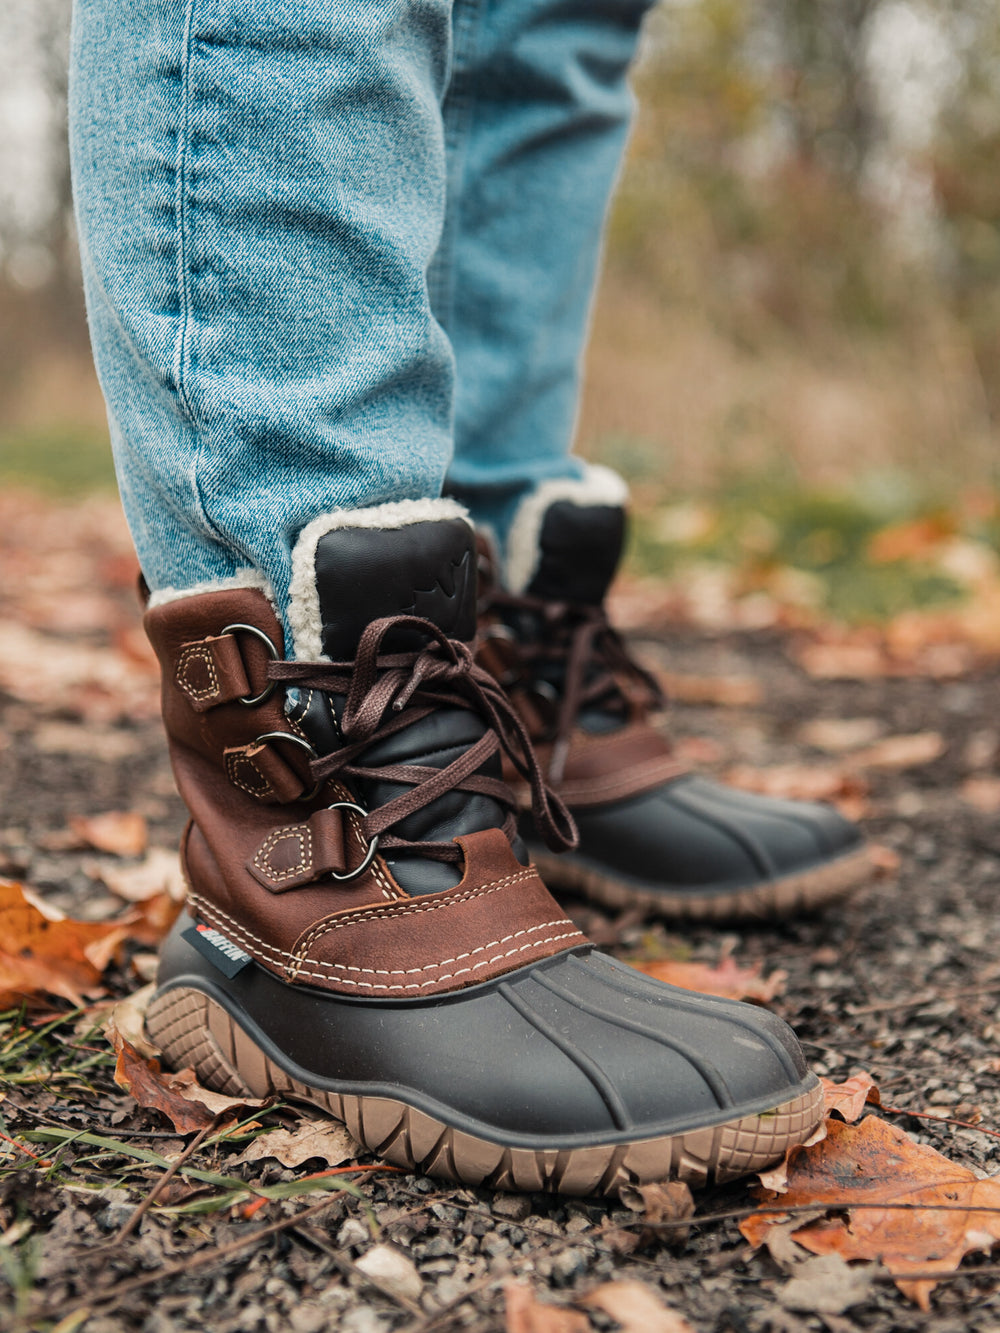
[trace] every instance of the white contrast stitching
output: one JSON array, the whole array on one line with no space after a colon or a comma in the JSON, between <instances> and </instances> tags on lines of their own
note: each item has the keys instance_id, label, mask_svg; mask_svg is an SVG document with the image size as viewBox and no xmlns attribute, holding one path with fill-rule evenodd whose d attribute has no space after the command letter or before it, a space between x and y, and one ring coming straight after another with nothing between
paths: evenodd
<instances>
[{"instance_id":1,"label":"white contrast stitching","mask_svg":"<svg viewBox=\"0 0 1000 1333\"><path fill-rule=\"evenodd\" d=\"M217 696L220 692L218 677L210 651L202 645L185 647L179 658L175 674L175 679L180 689L191 698L200 702ZM194 661L201 661L206 667L211 683L210 688L200 690L187 682L183 675L184 670Z\"/></svg>"},{"instance_id":2,"label":"white contrast stitching","mask_svg":"<svg viewBox=\"0 0 1000 1333\"><path fill-rule=\"evenodd\" d=\"M417 900L408 900L408 904L390 913L384 913L380 908L358 909L348 918L337 915L325 918L315 923L296 943L296 956L301 957L318 936L371 920L389 919L442 910L497 891L504 887L524 882L535 877L538 873L532 865L520 872L431 904L422 904Z\"/></svg>"},{"instance_id":3,"label":"white contrast stitching","mask_svg":"<svg viewBox=\"0 0 1000 1333\"><path fill-rule=\"evenodd\" d=\"M233 785L255 798L261 797L272 793L272 788L268 779L253 763L245 753L225 755L225 764L227 775ZM239 778L238 774L240 765L247 767L258 777L263 785L254 787Z\"/></svg>"},{"instance_id":4,"label":"white contrast stitching","mask_svg":"<svg viewBox=\"0 0 1000 1333\"><path fill-rule=\"evenodd\" d=\"M312 864L312 833L308 823L299 826L287 827L273 831L264 841L255 856L253 864L274 883L279 883L308 871ZM280 842L295 839L299 845L299 861L292 867L284 871L276 871L270 863L270 855Z\"/></svg>"},{"instance_id":5,"label":"white contrast stitching","mask_svg":"<svg viewBox=\"0 0 1000 1333\"><path fill-rule=\"evenodd\" d=\"M213 913L226 923L226 930L235 937L235 943L257 945L260 953L295 978L309 978L322 981L336 981L339 985L376 990L420 990L492 965L516 954L574 937L586 943L586 939L577 928L537 941L530 941L506 952L445 975L431 978L422 983L394 984L363 982L345 976L331 977L321 972L287 968L282 960L296 961L291 954L268 945L238 923L222 909L201 899L199 895L192 893L191 901L210 921ZM350 970L370 975L407 975L418 972L435 970L469 955L461 955L454 960L447 960L418 969L396 972L374 969L354 968ZM491 948L532 930L573 923L564 918L537 926L479 947L471 953ZM327 963L320 960L310 960L315 967L346 970L346 965Z\"/></svg>"}]
</instances>

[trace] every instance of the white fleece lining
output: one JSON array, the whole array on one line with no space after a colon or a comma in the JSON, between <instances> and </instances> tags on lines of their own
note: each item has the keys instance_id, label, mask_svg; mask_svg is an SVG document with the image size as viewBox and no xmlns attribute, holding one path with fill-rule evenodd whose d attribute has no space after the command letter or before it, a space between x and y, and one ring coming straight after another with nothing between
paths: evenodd
<instances>
[{"instance_id":1,"label":"white fleece lining","mask_svg":"<svg viewBox=\"0 0 1000 1333\"><path fill-rule=\"evenodd\" d=\"M150 609L164 605L188 597L209 593L239 589L255 589L264 593L273 608L277 607L272 585L262 572L251 567L245 567L222 579L205 581L186 588L165 587L151 593L148 604Z\"/></svg>"},{"instance_id":2,"label":"white fleece lining","mask_svg":"<svg viewBox=\"0 0 1000 1333\"><path fill-rule=\"evenodd\" d=\"M542 482L522 500L516 511L508 533L505 583L508 590L516 594L523 593L532 581L539 565L541 529L547 512L552 503L567 501L582 507L602 505L621 506L627 502L628 488L623 478L603 465L585 464L585 474L582 479L562 478Z\"/></svg>"},{"instance_id":3,"label":"white fleece lining","mask_svg":"<svg viewBox=\"0 0 1000 1333\"><path fill-rule=\"evenodd\" d=\"M460 518L471 525L467 510L452 499L420 499L392 502L361 509L341 510L319 516L302 529L292 551L292 569L287 617L293 638L293 657L301 661L326 660L322 650L322 627L315 565L317 545L322 537L331 531L351 529L389 530L402 528L417 523Z\"/></svg>"}]
</instances>

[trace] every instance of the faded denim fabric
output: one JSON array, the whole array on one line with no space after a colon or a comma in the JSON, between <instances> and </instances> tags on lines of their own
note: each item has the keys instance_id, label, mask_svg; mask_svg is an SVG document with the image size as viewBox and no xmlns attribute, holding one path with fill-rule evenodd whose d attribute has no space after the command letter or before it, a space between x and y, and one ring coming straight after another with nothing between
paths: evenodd
<instances>
[{"instance_id":1,"label":"faded denim fabric","mask_svg":"<svg viewBox=\"0 0 1000 1333\"><path fill-rule=\"evenodd\" d=\"M224 0L76 0L71 79L71 148L83 270L95 357L105 395L123 501L146 579L152 588L190 588L252 566L269 576L280 607L287 599L291 545L306 522L331 509L440 495L445 484L500 529L523 489L545 478L579 473L569 455L580 357L605 211L630 118L625 76L647 0Z\"/></svg>"}]
</instances>

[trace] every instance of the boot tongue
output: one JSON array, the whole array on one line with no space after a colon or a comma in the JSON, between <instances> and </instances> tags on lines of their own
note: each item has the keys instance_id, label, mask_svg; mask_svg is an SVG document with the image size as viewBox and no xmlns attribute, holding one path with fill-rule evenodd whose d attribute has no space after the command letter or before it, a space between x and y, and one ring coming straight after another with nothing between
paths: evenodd
<instances>
[{"instance_id":1,"label":"boot tongue","mask_svg":"<svg viewBox=\"0 0 1000 1333\"><path fill-rule=\"evenodd\" d=\"M386 616L405 615L427 618L450 637L468 641L474 637L476 626L476 563L472 528L461 518L412 523L398 528L347 527L325 532L316 544L315 568L323 655L334 661L352 660L363 631L372 621ZM421 635L397 630L385 643L390 653L420 649Z\"/></svg>"},{"instance_id":2,"label":"boot tongue","mask_svg":"<svg viewBox=\"0 0 1000 1333\"><path fill-rule=\"evenodd\" d=\"M605 504L583 505L567 500L557 500L548 506L539 531L537 565L526 590L530 595L549 600L599 606L604 599L621 557L625 532L625 512L623 506Z\"/></svg>"},{"instance_id":3,"label":"boot tongue","mask_svg":"<svg viewBox=\"0 0 1000 1333\"><path fill-rule=\"evenodd\" d=\"M472 526L462 518L441 518L393 528L356 526L333 529L322 534L315 545L315 584L319 605L321 652L333 662L353 661L363 631L373 620L396 615L418 616L431 621L451 638L472 641L476 627L476 558ZM402 731L367 748L360 759L368 766L416 765L442 769L480 739L487 725L477 712L443 705ZM488 796L453 790L398 823L392 831L412 841L442 841L503 824L506 812ZM410 895L448 890L461 880L461 867L406 853L387 861L398 882ZM344 700L310 690L303 695L296 719L321 755L333 751L340 744L338 718ZM371 810L383 805L406 790L406 785L379 779L358 778L351 782L361 803ZM427 640L417 631L394 630L384 639L382 651L389 653L419 651ZM499 758L495 755L482 769L495 777L501 777Z\"/></svg>"}]
</instances>

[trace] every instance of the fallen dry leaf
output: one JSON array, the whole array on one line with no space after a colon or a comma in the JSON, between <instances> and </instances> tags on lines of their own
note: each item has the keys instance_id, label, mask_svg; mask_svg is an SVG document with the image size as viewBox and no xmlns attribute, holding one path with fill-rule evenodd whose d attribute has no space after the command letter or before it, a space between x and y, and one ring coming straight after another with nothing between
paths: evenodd
<instances>
[{"instance_id":1,"label":"fallen dry leaf","mask_svg":"<svg viewBox=\"0 0 1000 1333\"><path fill-rule=\"evenodd\" d=\"M1000 809L1000 777L986 776L969 777L961 786L961 795L965 802L984 813L992 814Z\"/></svg>"},{"instance_id":2,"label":"fallen dry leaf","mask_svg":"<svg viewBox=\"0 0 1000 1333\"><path fill-rule=\"evenodd\" d=\"M885 725L880 719L869 717L852 718L817 718L804 723L798 730L798 739L811 747L835 754L848 752L870 745L884 733Z\"/></svg>"},{"instance_id":3,"label":"fallen dry leaf","mask_svg":"<svg viewBox=\"0 0 1000 1333\"><path fill-rule=\"evenodd\" d=\"M603 1311L619 1324L623 1333L694 1333L693 1326L681 1315L664 1304L658 1293L645 1284L635 1281L620 1280L605 1283L578 1300L578 1304Z\"/></svg>"},{"instance_id":4,"label":"fallen dry leaf","mask_svg":"<svg viewBox=\"0 0 1000 1333\"><path fill-rule=\"evenodd\" d=\"M128 923L128 938L146 947L155 948L166 935L183 909L183 904L168 893L164 892L139 902L126 919Z\"/></svg>"},{"instance_id":5,"label":"fallen dry leaf","mask_svg":"<svg viewBox=\"0 0 1000 1333\"><path fill-rule=\"evenodd\" d=\"M797 1265L792 1279L777 1291L778 1300L785 1308L805 1313L840 1314L871 1298L876 1268L874 1264L850 1265L837 1254L827 1254L809 1259Z\"/></svg>"},{"instance_id":6,"label":"fallen dry leaf","mask_svg":"<svg viewBox=\"0 0 1000 1333\"><path fill-rule=\"evenodd\" d=\"M867 1116L856 1126L828 1119L826 1137L814 1146L793 1149L788 1156L788 1187L780 1196L769 1190L758 1191L764 1202L800 1206L824 1206L837 1214L806 1225L792 1233L795 1241L815 1254L837 1253L844 1259L880 1260L894 1276L900 1289L926 1312L934 1279L907 1280L906 1273L953 1270L967 1253L989 1249L1000 1237L1000 1180L978 1180L974 1174L875 1116ZM777 1214L756 1214L740 1223L740 1230L752 1246L761 1245ZM956 1210L873 1208L850 1209L852 1203L942 1204ZM993 1212L974 1212L977 1205L998 1210Z\"/></svg>"},{"instance_id":7,"label":"fallen dry leaf","mask_svg":"<svg viewBox=\"0 0 1000 1333\"><path fill-rule=\"evenodd\" d=\"M529 1287L519 1283L512 1283L504 1286L506 1333L591 1333L590 1320L580 1312L538 1301Z\"/></svg>"},{"instance_id":8,"label":"fallen dry leaf","mask_svg":"<svg viewBox=\"0 0 1000 1333\"><path fill-rule=\"evenodd\" d=\"M166 892L177 901L184 900L186 889L177 851L153 846L140 864L124 866L116 862L96 862L86 867L88 873L102 881L113 894L127 901L140 902Z\"/></svg>"},{"instance_id":9,"label":"fallen dry leaf","mask_svg":"<svg viewBox=\"0 0 1000 1333\"><path fill-rule=\"evenodd\" d=\"M156 1060L162 1052L149 1039L145 1029L145 1013L156 987L152 982L114 1004L104 1028L105 1034L110 1043L114 1045L113 1037L109 1033L112 1024L117 1033L140 1055L146 1060Z\"/></svg>"},{"instance_id":10,"label":"fallen dry leaf","mask_svg":"<svg viewBox=\"0 0 1000 1333\"><path fill-rule=\"evenodd\" d=\"M145 852L148 838L147 821L141 815L130 812L108 812L94 816L74 816L69 819L70 830L79 845L123 857L139 857Z\"/></svg>"},{"instance_id":11,"label":"fallen dry leaf","mask_svg":"<svg viewBox=\"0 0 1000 1333\"><path fill-rule=\"evenodd\" d=\"M748 999L764 1005L783 992L788 973L777 968L764 978L760 965L745 968L737 965L731 956L726 956L716 965L660 959L647 962L634 961L630 964L637 970L658 980L686 989L732 999Z\"/></svg>"},{"instance_id":12,"label":"fallen dry leaf","mask_svg":"<svg viewBox=\"0 0 1000 1333\"><path fill-rule=\"evenodd\" d=\"M59 996L77 1005L104 992L100 975L129 932L128 921L82 922L66 917L42 903L25 887L12 881L0 879L0 1007L9 1007L25 1000L30 1002L45 994Z\"/></svg>"},{"instance_id":13,"label":"fallen dry leaf","mask_svg":"<svg viewBox=\"0 0 1000 1333\"><path fill-rule=\"evenodd\" d=\"M294 1129L277 1128L255 1138L236 1160L240 1162L249 1162L272 1158L289 1168L297 1167L312 1159L321 1159L331 1168L356 1159L365 1151L343 1126L328 1118L318 1119L302 1119Z\"/></svg>"},{"instance_id":14,"label":"fallen dry leaf","mask_svg":"<svg viewBox=\"0 0 1000 1333\"><path fill-rule=\"evenodd\" d=\"M846 817L856 820L867 813L868 784L857 773L846 773L831 765L817 766L787 764L770 767L744 765L734 766L726 772L725 779L728 784L757 793L782 799L832 802Z\"/></svg>"},{"instance_id":15,"label":"fallen dry leaf","mask_svg":"<svg viewBox=\"0 0 1000 1333\"><path fill-rule=\"evenodd\" d=\"M764 701L764 690L761 681L751 676L721 676L685 675L662 671L657 673L657 677L668 698L677 702L728 707L756 707Z\"/></svg>"},{"instance_id":16,"label":"fallen dry leaf","mask_svg":"<svg viewBox=\"0 0 1000 1333\"><path fill-rule=\"evenodd\" d=\"M899 770L922 766L932 762L943 754L947 747L942 734L933 731L904 735L887 736L873 745L851 755L850 762L853 767Z\"/></svg>"},{"instance_id":17,"label":"fallen dry leaf","mask_svg":"<svg viewBox=\"0 0 1000 1333\"><path fill-rule=\"evenodd\" d=\"M868 558L875 563L885 563L903 560L926 560L932 557L945 540L955 535L954 515L942 513L900 522L883 528L873 534L868 544Z\"/></svg>"},{"instance_id":18,"label":"fallen dry leaf","mask_svg":"<svg viewBox=\"0 0 1000 1333\"><path fill-rule=\"evenodd\" d=\"M824 1090L826 1115L836 1112L845 1122L854 1123L863 1115L866 1104L873 1103L877 1105L880 1101L878 1090L874 1080L866 1070L837 1085L823 1076L820 1080Z\"/></svg>"},{"instance_id":19,"label":"fallen dry leaf","mask_svg":"<svg viewBox=\"0 0 1000 1333\"><path fill-rule=\"evenodd\" d=\"M657 1182L639 1186L628 1185L622 1186L619 1192L623 1204L632 1211L641 1214L644 1221L652 1223L685 1219L693 1215L695 1207L690 1188L686 1183L679 1181Z\"/></svg>"},{"instance_id":20,"label":"fallen dry leaf","mask_svg":"<svg viewBox=\"0 0 1000 1333\"><path fill-rule=\"evenodd\" d=\"M878 679L892 673L882 644L878 639L870 638L861 640L831 641L811 641L798 645L792 656L807 674L817 679L848 679L857 680Z\"/></svg>"},{"instance_id":21,"label":"fallen dry leaf","mask_svg":"<svg viewBox=\"0 0 1000 1333\"><path fill-rule=\"evenodd\" d=\"M131 1095L141 1107L160 1111L180 1134L194 1133L210 1125L222 1112L230 1112L234 1121L244 1109L258 1110L267 1103L259 1099L226 1097L198 1085L192 1070L171 1074L162 1072L158 1060L144 1058L119 1032L112 1017L106 1026L105 1035L118 1056L114 1076L116 1084Z\"/></svg>"}]
</instances>

